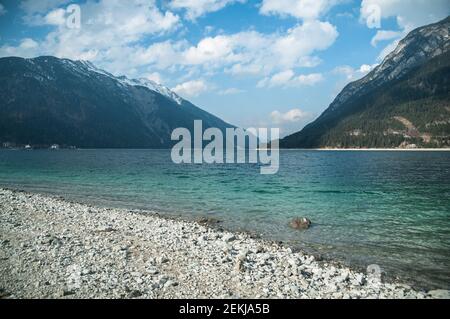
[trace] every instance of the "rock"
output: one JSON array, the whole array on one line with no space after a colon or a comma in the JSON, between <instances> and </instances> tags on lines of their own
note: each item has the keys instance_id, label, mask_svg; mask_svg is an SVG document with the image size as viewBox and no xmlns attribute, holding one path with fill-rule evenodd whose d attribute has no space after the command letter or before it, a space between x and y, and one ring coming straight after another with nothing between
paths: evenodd
<instances>
[{"instance_id":1,"label":"rock","mask_svg":"<svg viewBox=\"0 0 450 319\"><path fill-rule=\"evenodd\" d=\"M234 268L234 269L236 272L240 272L244 270L244 266L242 258L241 260L239 257L236 261Z\"/></svg>"},{"instance_id":2,"label":"rock","mask_svg":"<svg viewBox=\"0 0 450 319\"><path fill-rule=\"evenodd\" d=\"M295 269L299 265L299 261L298 260L293 258L289 258L288 260L287 258L287 265L290 266Z\"/></svg>"},{"instance_id":3,"label":"rock","mask_svg":"<svg viewBox=\"0 0 450 319\"><path fill-rule=\"evenodd\" d=\"M232 261L233 260L229 257L227 256L223 258L222 257L221 262L225 264L226 263L228 263Z\"/></svg>"},{"instance_id":4,"label":"rock","mask_svg":"<svg viewBox=\"0 0 450 319\"><path fill-rule=\"evenodd\" d=\"M169 262L169 259L165 257L159 257L156 259L157 263L162 264Z\"/></svg>"},{"instance_id":5,"label":"rock","mask_svg":"<svg viewBox=\"0 0 450 319\"><path fill-rule=\"evenodd\" d=\"M438 289L440 290L432 290L428 292L428 294L431 298L438 299L450 299L450 291L448 290Z\"/></svg>"},{"instance_id":6,"label":"rock","mask_svg":"<svg viewBox=\"0 0 450 319\"><path fill-rule=\"evenodd\" d=\"M172 280L168 280L168 281L164 283L164 288L167 288L177 286L178 284L177 282Z\"/></svg>"},{"instance_id":7,"label":"rock","mask_svg":"<svg viewBox=\"0 0 450 319\"><path fill-rule=\"evenodd\" d=\"M226 234L222 237L223 241L227 242L231 242L237 239L236 238L233 234Z\"/></svg>"},{"instance_id":8,"label":"rock","mask_svg":"<svg viewBox=\"0 0 450 319\"><path fill-rule=\"evenodd\" d=\"M10 296L11 295L4 290L5 289L0 288L0 299L2 299L6 298Z\"/></svg>"},{"instance_id":9,"label":"rock","mask_svg":"<svg viewBox=\"0 0 450 319\"><path fill-rule=\"evenodd\" d=\"M357 286L361 286L364 285L365 281L364 275L362 274L356 274L353 280L352 281L353 285Z\"/></svg>"},{"instance_id":10,"label":"rock","mask_svg":"<svg viewBox=\"0 0 450 319\"><path fill-rule=\"evenodd\" d=\"M303 259L303 263L306 265L311 265L315 259L314 256L311 256Z\"/></svg>"},{"instance_id":11,"label":"rock","mask_svg":"<svg viewBox=\"0 0 450 319\"><path fill-rule=\"evenodd\" d=\"M335 279L337 283L343 283L348 281L349 277L349 273L348 271L344 271L342 274Z\"/></svg>"},{"instance_id":12,"label":"rock","mask_svg":"<svg viewBox=\"0 0 450 319\"><path fill-rule=\"evenodd\" d=\"M142 296L142 292L138 290L134 290L130 292L129 297L132 298L137 298Z\"/></svg>"},{"instance_id":13,"label":"rock","mask_svg":"<svg viewBox=\"0 0 450 319\"><path fill-rule=\"evenodd\" d=\"M248 249L244 249L239 253L238 258L242 260L245 260L248 254L249 254L249 250Z\"/></svg>"},{"instance_id":14,"label":"rock","mask_svg":"<svg viewBox=\"0 0 450 319\"><path fill-rule=\"evenodd\" d=\"M151 286L152 291L153 290L161 288L159 287L161 286L157 283L152 283Z\"/></svg>"},{"instance_id":15,"label":"rock","mask_svg":"<svg viewBox=\"0 0 450 319\"><path fill-rule=\"evenodd\" d=\"M221 221L215 218L209 217L200 217L197 221L199 224L204 225L212 225L221 223Z\"/></svg>"},{"instance_id":16,"label":"rock","mask_svg":"<svg viewBox=\"0 0 450 319\"><path fill-rule=\"evenodd\" d=\"M90 275L94 273L94 271L88 268L84 268L83 270L82 268L81 275L83 276Z\"/></svg>"},{"instance_id":17,"label":"rock","mask_svg":"<svg viewBox=\"0 0 450 319\"><path fill-rule=\"evenodd\" d=\"M299 230L308 229L310 228L312 223L308 218L302 217L300 218L295 218L290 221L289 226L294 229Z\"/></svg>"},{"instance_id":18,"label":"rock","mask_svg":"<svg viewBox=\"0 0 450 319\"><path fill-rule=\"evenodd\" d=\"M102 233L106 233L113 232L117 231L117 230L110 226L105 226L107 227L102 227L97 230L97 232Z\"/></svg>"},{"instance_id":19,"label":"rock","mask_svg":"<svg viewBox=\"0 0 450 319\"><path fill-rule=\"evenodd\" d=\"M159 273L158 269L155 267L148 267L148 268L147 272L151 275L155 275Z\"/></svg>"},{"instance_id":20,"label":"rock","mask_svg":"<svg viewBox=\"0 0 450 319\"><path fill-rule=\"evenodd\" d=\"M164 286L167 281L169 281L169 278L167 276L163 275L161 276L160 276L157 282L160 286Z\"/></svg>"},{"instance_id":21,"label":"rock","mask_svg":"<svg viewBox=\"0 0 450 319\"><path fill-rule=\"evenodd\" d=\"M67 296L74 295L75 293L74 291L66 289L65 289L61 291L60 296L64 297Z\"/></svg>"},{"instance_id":22,"label":"rock","mask_svg":"<svg viewBox=\"0 0 450 319\"><path fill-rule=\"evenodd\" d=\"M263 246L259 245L254 249L254 253L259 254L264 252L264 250Z\"/></svg>"},{"instance_id":23,"label":"rock","mask_svg":"<svg viewBox=\"0 0 450 319\"><path fill-rule=\"evenodd\" d=\"M232 249L231 245L229 245L229 244L222 241L216 241L215 243L222 252L227 253L231 251Z\"/></svg>"},{"instance_id":24,"label":"rock","mask_svg":"<svg viewBox=\"0 0 450 319\"><path fill-rule=\"evenodd\" d=\"M286 286L285 290L294 294L294 295L298 294L300 289L299 288L297 285L292 285L294 284L287 286Z\"/></svg>"}]
</instances>

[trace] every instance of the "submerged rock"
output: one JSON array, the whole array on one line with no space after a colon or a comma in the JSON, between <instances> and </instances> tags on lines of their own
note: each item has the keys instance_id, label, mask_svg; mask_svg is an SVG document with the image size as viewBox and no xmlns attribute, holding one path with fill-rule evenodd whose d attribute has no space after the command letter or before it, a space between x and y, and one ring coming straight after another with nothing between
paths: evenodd
<instances>
[{"instance_id":1,"label":"submerged rock","mask_svg":"<svg viewBox=\"0 0 450 319\"><path fill-rule=\"evenodd\" d=\"M292 219L289 225L291 228L299 230L306 229L310 228L312 223L308 218L302 217L300 218L296 218Z\"/></svg>"},{"instance_id":2,"label":"submerged rock","mask_svg":"<svg viewBox=\"0 0 450 319\"><path fill-rule=\"evenodd\" d=\"M221 223L221 220L215 218L209 217L200 217L201 218L197 219L197 222L202 225L213 225Z\"/></svg>"}]
</instances>

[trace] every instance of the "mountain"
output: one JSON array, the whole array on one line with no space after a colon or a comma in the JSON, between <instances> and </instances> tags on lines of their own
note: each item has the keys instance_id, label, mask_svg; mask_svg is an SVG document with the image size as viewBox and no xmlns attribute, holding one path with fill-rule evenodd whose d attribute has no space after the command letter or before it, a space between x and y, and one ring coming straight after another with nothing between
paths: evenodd
<instances>
[{"instance_id":1,"label":"mountain","mask_svg":"<svg viewBox=\"0 0 450 319\"><path fill-rule=\"evenodd\" d=\"M233 126L206 112L180 97L169 89L145 79L138 80L115 76L97 68L87 61L75 61L46 56L29 59L12 57L0 58L0 142L17 144L48 145L56 144L69 145L84 148L161 148L170 147L173 143L170 138L172 130L178 127L184 127L193 130L194 120L203 120L203 128L216 127L222 130Z\"/></svg>"},{"instance_id":2,"label":"mountain","mask_svg":"<svg viewBox=\"0 0 450 319\"><path fill-rule=\"evenodd\" d=\"M284 148L401 148L430 147L435 148L450 147L450 16L443 21L416 29L410 33L400 42L395 50L385 58L383 62L365 77L347 85L320 117L301 131L280 140L280 146Z\"/></svg>"}]
</instances>

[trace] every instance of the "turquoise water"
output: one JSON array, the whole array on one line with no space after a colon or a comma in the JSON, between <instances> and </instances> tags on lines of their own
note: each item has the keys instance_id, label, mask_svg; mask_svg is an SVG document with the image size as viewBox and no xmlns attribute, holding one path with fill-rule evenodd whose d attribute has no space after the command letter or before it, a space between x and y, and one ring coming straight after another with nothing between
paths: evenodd
<instances>
[{"instance_id":1,"label":"turquoise water","mask_svg":"<svg viewBox=\"0 0 450 319\"><path fill-rule=\"evenodd\" d=\"M450 288L450 152L358 152L282 151L280 155L280 172L276 175L260 175L258 165L176 165L171 162L169 150L98 150L22 151L0 150L0 186L61 195L69 199L114 207L123 207L153 210L164 214L189 218L206 215L222 219L224 227L236 230L246 230L260 232L265 238L284 241L313 253L336 259L347 264L362 267L372 264L379 264L389 276L398 276L410 283L426 288ZM315 226L306 231L295 231L288 227L289 220L296 216L308 216Z\"/></svg>"}]
</instances>

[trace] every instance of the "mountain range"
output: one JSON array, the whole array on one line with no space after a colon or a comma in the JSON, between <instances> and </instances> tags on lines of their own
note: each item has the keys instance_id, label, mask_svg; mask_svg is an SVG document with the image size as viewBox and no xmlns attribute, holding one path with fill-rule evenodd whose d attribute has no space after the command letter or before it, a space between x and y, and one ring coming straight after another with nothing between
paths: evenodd
<instances>
[{"instance_id":1,"label":"mountain range","mask_svg":"<svg viewBox=\"0 0 450 319\"><path fill-rule=\"evenodd\" d=\"M168 148L175 143L169 139L174 128L183 127L193 131L194 120L203 120L203 128L216 127L222 130L233 126L195 106L166 87L146 79L130 79L123 76L117 77L96 67L88 61L75 61L48 56L29 59L14 57L0 58L0 142L15 145L68 145L84 148ZM301 131L280 140L280 148L420 148L424 147L439 148L450 147L450 16L443 21L419 28L409 33L381 63L363 78L347 85L323 114Z\"/></svg>"},{"instance_id":2,"label":"mountain range","mask_svg":"<svg viewBox=\"0 0 450 319\"><path fill-rule=\"evenodd\" d=\"M400 42L395 50L386 57L380 65L363 78L347 85L331 104L327 110L313 122L299 132L286 137L280 141L280 147L285 148L438 148L450 147L450 16L444 20L437 23L419 28L411 32Z\"/></svg>"},{"instance_id":3,"label":"mountain range","mask_svg":"<svg viewBox=\"0 0 450 319\"><path fill-rule=\"evenodd\" d=\"M29 59L10 57L0 59L0 131L0 142L19 145L27 144L48 146L54 144L75 146L82 148L163 148L170 147L174 142L170 139L172 131L179 126L193 130L194 120L203 120L203 128L216 127L222 130L233 126L206 112L176 94L169 89L146 79L129 79L123 76L117 77L96 67L88 61L75 61L48 56Z\"/></svg>"}]
</instances>

